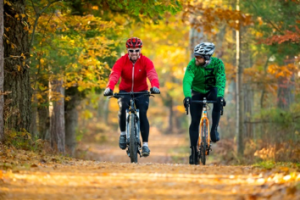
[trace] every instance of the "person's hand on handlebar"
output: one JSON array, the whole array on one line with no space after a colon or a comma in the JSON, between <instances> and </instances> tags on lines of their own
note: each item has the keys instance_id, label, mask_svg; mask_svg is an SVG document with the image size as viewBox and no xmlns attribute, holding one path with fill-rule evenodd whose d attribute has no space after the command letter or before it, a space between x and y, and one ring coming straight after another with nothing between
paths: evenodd
<instances>
[{"instance_id":1,"label":"person's hand on handlebar","mask_svg":"<svg viewBox=\"0 0 300 200\"><path fill-rule=\"evenodd\" d=\"M225 107L226 106L226 102L224 98L222 97L218 97L217 102L218 100L219 105Z\"/></svg>"},{"instance_id":2,"label":"person's hand on handlebar","mask_svg":"<svg viewBox=\"0 0 300 200\"><path fill-rule=\"evenodd\" d=\"M190 97L186 97L183 102L184 106L186 110L187 115L188 113L188 108L190 104L191 100L191 98Z\"/></svg>"},{"instance_id":3,"label":"person's hand on handlebar","mask_svg":"<svg viewBox=\"0 0 300 200\"><path fill-rule=\"evenodd\" d=\"M109 89L111 88L106 88L104 92L104 96L109 96L113 95L113 90Z\"/></svg>"},{"instance_id":4,"label":"person's hand on handlebar","mask_svg":"<svg viewBox=\"0 0 300 200\"><path fill-rule=\"evenodd\" d=\"M154 87L151 88L150 91L152 94L160 94L160 92L159 88L158 88L154 86Z\"/></svg>"},{"instance_id":5,"label":"person's hand on handlebar","mask_svg":"<svg viewBox=\"0 0 300 200\"><path fill-rule=\"evenodd\" d=\"M217 101L221 109L220 112L221 115L223 115L223 106L224 108L226 106L226 102L224 98L223 97L219 97L218 96Z\"/></svg>"}]
</instances>

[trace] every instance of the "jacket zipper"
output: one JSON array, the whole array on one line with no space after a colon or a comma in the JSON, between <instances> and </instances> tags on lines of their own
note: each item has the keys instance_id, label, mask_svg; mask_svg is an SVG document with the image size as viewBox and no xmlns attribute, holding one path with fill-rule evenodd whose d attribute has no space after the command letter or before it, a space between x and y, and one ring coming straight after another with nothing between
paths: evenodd
<instances>
[{"instance_id":1,"label":"jacket zipper","mask_svg":"<svg viewBox=\"0 0 300 200\"><path fill-rule=\"evenodd\" d=\"M133 92L134 82L134 69L135 63L133 63L132 77L132 88L131 92Z\"/></svg>"}]
</instances>

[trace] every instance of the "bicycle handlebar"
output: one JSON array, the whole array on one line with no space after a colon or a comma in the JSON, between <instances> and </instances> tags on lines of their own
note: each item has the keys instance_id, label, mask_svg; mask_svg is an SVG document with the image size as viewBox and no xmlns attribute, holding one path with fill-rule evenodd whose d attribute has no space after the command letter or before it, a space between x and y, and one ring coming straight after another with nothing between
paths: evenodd
<instances>
[{"instance_id":1,"label":"bicycle handlebar","mask_svg":"<svg viewBox=\"0 0 300 200\"><path fill-rule=\"evenodd\" d=\"M113 96L118 95L128 95L143 94L150 94L150 92L146 91L142 92L128 92L114 93Z\"/></svg>"},{"instance_id":2,"label":"bicycle handlebar","mask_svg":"<svg viewBox=\"0 0 300 200\"><path fill-rule=\"evenodd\" d=\"M204 104L211 103L217 103L217 101L205 100L192 100L190 101L188 106L192 103L200 103ZM188 108L186 108L186 115L188 115Z\"/></svg>"},{"instance_id":3,"label":"bicycle handlebar","mask_svg":"<svg viewBox=\"0 0 300 200\"><path fill-rule=\"evenodd\" d=\"M205 103L203 104L210 103L217 103L217 101L203 100L193 100L189 103Z\"/></svg>"},{"instance_id":4,"label":"bicycle handlebar","mask_svg":"<svg viewBox=\"0 0 300 200\"><path fill-rule=\"evenodd\" d=\"M159 93L153 93L148 91L144 91L142 92L126 92L114 93L111 95L107 95L108 97L112 97L117 99L120 98L125 95L132 95L132 96L136 94L143 94L149 96L154 96L151 94L161 94ZM144 95L142 95L138 97L135 98L138 98L142 96Z\"/></svg>"}]
</instances>

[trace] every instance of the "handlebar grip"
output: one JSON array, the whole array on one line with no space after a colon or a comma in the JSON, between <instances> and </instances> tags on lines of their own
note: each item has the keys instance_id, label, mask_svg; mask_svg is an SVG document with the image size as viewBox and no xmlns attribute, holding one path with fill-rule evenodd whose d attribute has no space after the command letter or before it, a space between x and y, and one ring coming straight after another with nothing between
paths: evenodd
<instances>
[{"instance_id":1,"label":"handlebar grip","mask_svg":"<svg viewBox=\"0 0 300 200\"><path fill-rule=\"evenodd\" d=\"M153 94L160 94L160 90L159 92L154 92L152 87L151 89L150 87L150 93Z\"/></svg>"},{"instance_id":2,"label":"handlebar grip","mask_svg":"<svg viewBox=\"0 0 300 200\"><path fill-rule=\"evenodd\" d=\"M114 95L112 94L104 94L105 97L112 96Z\"/></svg>"}]
</instances>

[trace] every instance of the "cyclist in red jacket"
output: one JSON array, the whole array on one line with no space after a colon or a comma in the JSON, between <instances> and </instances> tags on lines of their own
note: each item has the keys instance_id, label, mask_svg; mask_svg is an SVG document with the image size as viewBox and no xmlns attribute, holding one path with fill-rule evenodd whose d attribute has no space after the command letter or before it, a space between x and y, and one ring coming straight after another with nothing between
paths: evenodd
<instances>
[{"instance_id":1,"label":"cyclist in red jacket","mask_svg":"<svg viewBox=\"0 0 300 200\"><path fill-rule=\"evenodd\" d=\"M142 42L139 38L134 37L127 39L126 46L128 53L123 56L117 60L112 69L107 87L104 92L104 95L112 95L115 86L118 82L121 76L121 81L119 87L120 92L137 92L148 91L147 78L149 79L154 93L159 93L159 82L157 74L153 64L151 60L145 56L141 54ZM149 123L147 117L147 112L149 104L149 96L142 96L135 101L136 106L140 112L140 126L143 143L142 150L142 156L149 156L150 150L148 146L149 128ZM119 98L119 120L120 132L119 145L122 150L126 149L126 111L129 107L129 103L130 99L129 95L125 95L124 98Z\"/></svg>"}]
</instances>

